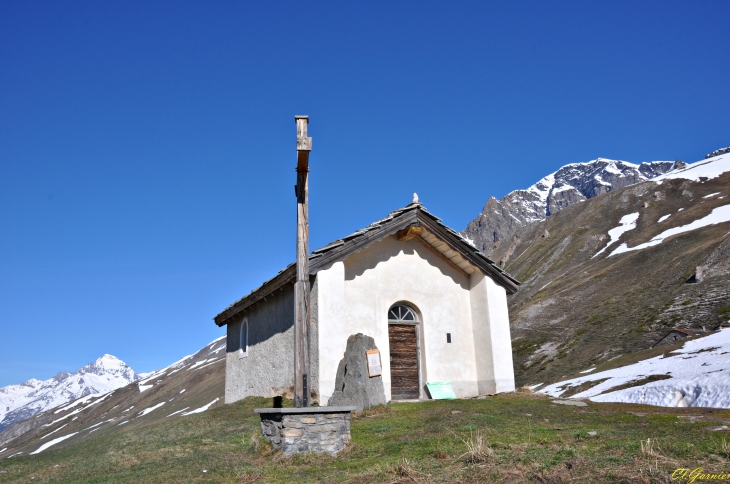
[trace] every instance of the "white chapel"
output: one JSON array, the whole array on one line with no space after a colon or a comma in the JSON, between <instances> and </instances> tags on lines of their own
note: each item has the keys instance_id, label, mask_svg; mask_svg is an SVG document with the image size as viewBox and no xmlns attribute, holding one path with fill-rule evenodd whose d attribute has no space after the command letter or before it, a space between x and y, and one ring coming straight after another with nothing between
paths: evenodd
<instances>
[{"instance_id":1,"label":"white chapel","mask_svg":"<svg viewBox=\"0 0 730 484\"><path fill-rule=\"evenodd\" d=\"M515 390L507 296L516 292L519 284L455 231L446 226L414 198L414 202L363 229L312 252L309 257L311 292L309 345L310 349L310 393L312 401L325 405L335 390L336 373L349 336L359 333L373 337L381 355L383 384L387 400L429 399L425 384L429 382L450 382L457 397L471 397ZM215 324L227 327L227 352L225 386L225 401L230 403L249 396L292 396L294 361L294 290L295 268L293 264L216 316Z\"/></svg>"}]
</instances>

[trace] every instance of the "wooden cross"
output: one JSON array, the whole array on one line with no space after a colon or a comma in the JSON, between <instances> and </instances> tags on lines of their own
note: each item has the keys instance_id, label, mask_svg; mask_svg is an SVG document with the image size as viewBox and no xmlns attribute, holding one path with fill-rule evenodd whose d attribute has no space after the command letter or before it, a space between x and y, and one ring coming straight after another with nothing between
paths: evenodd
<instances>
[{"instance_id":1,"label":"wooden cross","mask_svg":"<svg viewBox=\"0 0 730 484\"><path fill-rule=\"evenodd\" d=\"M294 327L295 355L294 402L297 408L310 406L310 391L311 383L309 379L310 373L309 335L310 317L310 290L308 256L308 188L309 156L312 146L312 138L307 136L308 116L295 116L297 128L297 184L294 189L297 199L297 245L295 295Z\"/></svg>"}]
</instances>

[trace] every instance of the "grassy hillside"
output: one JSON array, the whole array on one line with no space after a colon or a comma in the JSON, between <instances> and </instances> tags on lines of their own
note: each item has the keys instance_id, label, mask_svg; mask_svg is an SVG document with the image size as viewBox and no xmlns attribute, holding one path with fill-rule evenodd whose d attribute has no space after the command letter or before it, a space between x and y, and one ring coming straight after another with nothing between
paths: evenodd
<instances>
[{"instance_id":1,"label":"grassy hillside","mask_svg":"<svg viewBox=\"0 0 730 484\"><path fill-rule=\"evenodd\" d=\"M131 429L87 439L67 447L51 448L37 455L0 460L0 482L84 482L89 483L144 482L154 483L187 482L251 483L256 482L419 482L666 482L677 467L700 467L713 472L730 471L729 433L712 430L730 423L730 411L711 409L672 409L621 404L556 405L548 398L527 393L517 393L482 399L393 404L371 410L354 418L352 427L353 445L337 458L309 455L286 458L266 445L260 436L259 419L252 408L271 404L268 400L254 398L179 419L168 419Z\"/></svg>"}]
</instances>

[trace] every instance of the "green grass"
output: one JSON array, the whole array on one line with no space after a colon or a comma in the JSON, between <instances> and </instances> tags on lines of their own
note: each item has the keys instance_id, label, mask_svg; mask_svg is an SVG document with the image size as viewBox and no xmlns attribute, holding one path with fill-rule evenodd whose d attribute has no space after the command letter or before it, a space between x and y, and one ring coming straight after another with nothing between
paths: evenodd
<instances>
[{"instance_id":1,"label":"green grass","mask_svg":"<svg viewBox=\"0 0 730 484\"><path fill-rule=\"evenodd\" d=\"M707 409L671 409L633 405L589 403L587 407L556 405L548 398L522 392L483 399L394 404L369 410L352 420L352 445L337 458L308 454L288 458L270 448L260 435L258 416L253 413L253 407L271 405L269 400L251 398L197 415L168 419L145 427L90 439L72 446L48 449L39 455L0 460L0 482L75 482L94 483L129 482L212 482L235 483L272 482L349 482L354 483L419 482L666 482L674 468L702 466L707 472L730 472L730 456L723 452L723 438L729 442L728 434L708 430L730 420L730 411ZM653 453L642 452L642 443L651 438ZM689 415L700 415L698 419L678 418Z\"/></svg>"}]
</instances>

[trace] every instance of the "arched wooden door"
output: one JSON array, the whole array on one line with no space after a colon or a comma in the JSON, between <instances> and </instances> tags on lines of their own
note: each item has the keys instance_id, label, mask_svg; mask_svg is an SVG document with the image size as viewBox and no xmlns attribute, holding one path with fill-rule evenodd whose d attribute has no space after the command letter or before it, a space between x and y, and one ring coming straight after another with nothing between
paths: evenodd
<instances>
[{"instance_id":1,"label":"arched wooden door","mask_svg":"<svg viewBox=\"0 0 730 484\"><path fill-rule=\"evenodd\" d=\"M390 308L388 318L388 326L390 357L391 400L402 400L419 399L420 395L418 341L418 319L416 313L409 307L400 303Z\"/></svg>"}]
</instances>

